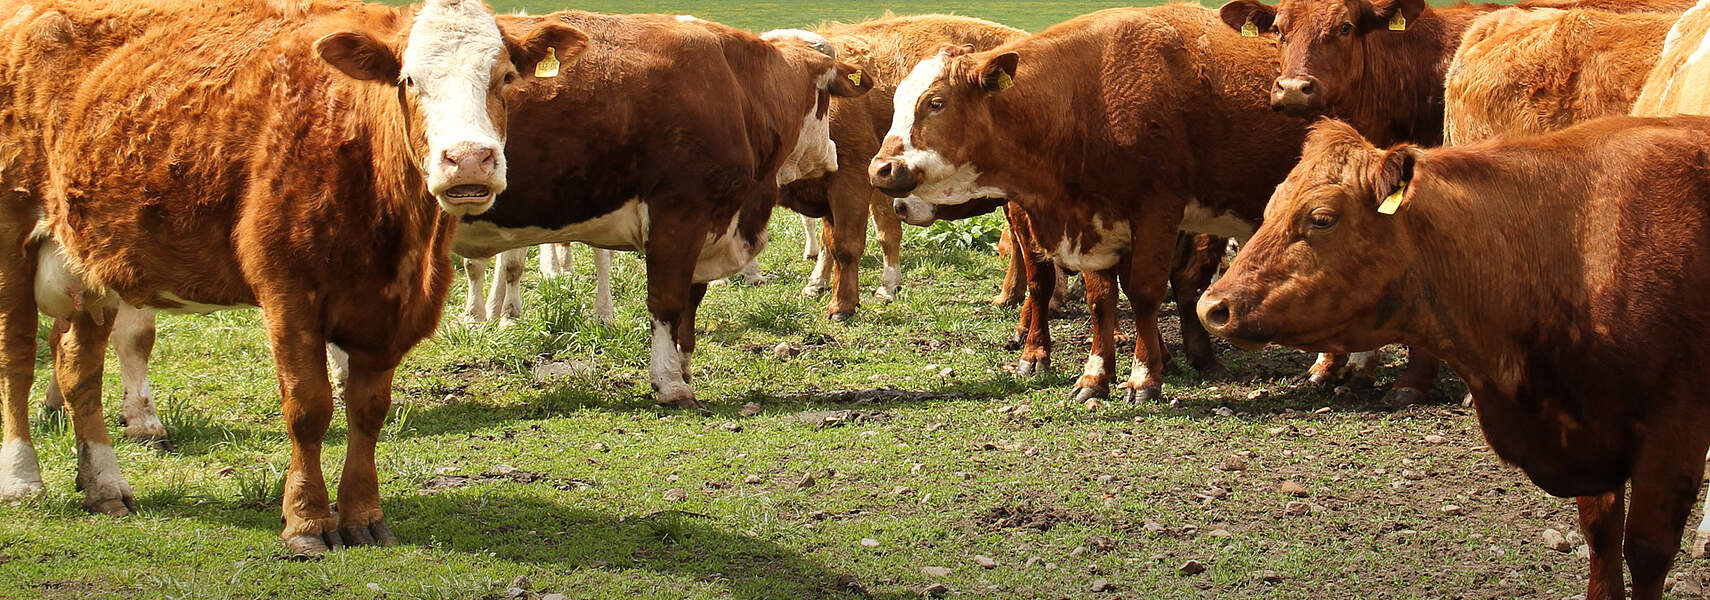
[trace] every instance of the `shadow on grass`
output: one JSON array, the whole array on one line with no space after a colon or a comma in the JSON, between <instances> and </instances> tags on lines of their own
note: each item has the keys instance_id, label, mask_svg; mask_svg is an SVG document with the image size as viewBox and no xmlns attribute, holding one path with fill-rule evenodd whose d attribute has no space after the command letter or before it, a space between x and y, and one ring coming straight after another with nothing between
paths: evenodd
<instances>
[{"instance_id":1,"label":"shadow on grass","mask_svg":"<svg viewBox=\"0 0 1710 600\"><path fill-rule=\"evenodd\" d=\"M679 511L665 511L637 517L568 508L564 504L518 494L534 492L517 486L534 487L546 484L489 483L431 495L382 499L389 523L404 546L417 544L441 550L540 566L554 572L575 570L608 571L613 579L633 579L635 570L647 571L717 587L731 598L760 600L810 598L909 598L898 594L861 594L851 590L841 574L774 542L729 530L717 518ZM277 513L271 510L186 510L183 516L232 526L271 532L278 528ZM875 582L857 582L868 587Z\"/></svg>"}]
</instances>

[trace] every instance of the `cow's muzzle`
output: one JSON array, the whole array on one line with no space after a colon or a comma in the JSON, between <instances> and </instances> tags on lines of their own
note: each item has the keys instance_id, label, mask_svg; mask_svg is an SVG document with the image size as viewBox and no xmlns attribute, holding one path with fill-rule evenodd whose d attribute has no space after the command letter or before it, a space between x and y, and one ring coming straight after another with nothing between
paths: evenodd
<instances>
[{"instance_id":1,"label":"cow's muzzle","mask_svg":"<svg viewBox=\"0 0 1710 600\"><path fill-rule=\"evenodd\" d=\"M1203 295L1197 303L1196 311L1202 324L1206 330L1229 341L1234 345L1243 349L1254 350L1264 347L1267 342L1265 336L1254 333L1242 319L1246 303L1239 297L1226 295L1214 288Z\"/></svg>"},{"instance_id":2,"label":"cow's muzzle","mask_svg":"<svg viewBox=\"0 0 1710 600\"><path fill-rule=\"evenodd\" d=\"M1325 104L1322 87L1316 78L1311 76L1284 76L1275 81L1271 95L1271 105L1273 110L1297 115L1323 108Z\"/></svg>"},{"instance_id":3,"label":"cow's muzzle","mask_svg":"<svg viewBox=\"0 0 1710 600\"><path fill-rule=\"evenodd\" d=\"M498 193L503 190L500 148L496 145L477 142L462 142L453 145L440 152L429 178L430 190L446 212L460 216L478 214L490 208Z\"/></svg>"},{"instance_id":4,"label":"cow's muzzle","mask_svg":"<svg viewBox=\"0 0 1710 600\"><path fill-rule=\"evenodd\" d=\"M900 158L889 158L877 157L871 163L869 169L869 180L871 185L882 192L894 198L902 198L910 195L919 185L919 174Z\"/></svg>"}]
</instances>

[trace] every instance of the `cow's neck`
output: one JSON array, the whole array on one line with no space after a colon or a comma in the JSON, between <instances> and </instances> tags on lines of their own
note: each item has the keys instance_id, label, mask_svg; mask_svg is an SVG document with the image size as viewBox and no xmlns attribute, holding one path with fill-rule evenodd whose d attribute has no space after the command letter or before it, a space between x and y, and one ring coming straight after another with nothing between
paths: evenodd
<instances>
[{"instance_id":1,"label":"cow's neck","mask_svg":"<svg viewBox=\"0 0 1710 600\"><path fill-rule=\"evenodd\" d=\"M450 241L458 220L443 212L427 190L423 175L412 159L415 153L409 142L411 134L421 135L406 129L407 118L395 87L348 81L355 114L368 117L354 134L368 137L373 185L368 201L373 202L372 223L347 225L369 227L379 235L360 239L383 240L393 235L399 247L423 249L419 252L399 253L391 292L401 297L419 297L438 305L449 287L450 273L449 263Z\"/></svg>"},{"instance_id":2,"label":"cow's neck","mask_svg":"<svg viewBox=\"0 0 1710 600\"><path fill-rule=\"evenodd\" d=\"M1444 110L1443 96L1446 71L1463 33L1474 18L1491 10L1490 6L1465 5L1434 10L1426 9L1402 31L1378 30L1363 35L1359 80L1366 83L1342 106L1332 106L1333 112L1351 123L1365 136L1381 147L1406 142L1430 146L1441 145Z\"/></svg>"}]
</instances>

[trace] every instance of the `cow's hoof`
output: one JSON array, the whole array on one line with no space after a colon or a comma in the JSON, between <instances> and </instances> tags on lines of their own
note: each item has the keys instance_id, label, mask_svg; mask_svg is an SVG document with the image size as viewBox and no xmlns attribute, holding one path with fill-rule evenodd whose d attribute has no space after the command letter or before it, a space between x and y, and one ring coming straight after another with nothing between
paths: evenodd
<instances>
[{"instance_id":1,"label":"cow's hoof","mask_svg":"<svg viewBox=\"0 0 1710 600\"><path fill-rule=\"evenodd\" d=\"M830 313L829 319L834 322L843 322L848 320L854 316L854 310L842 311Z\"/></svg>"},{"instance_id":2,"label":"cow's hoof","mask_svg":"<svg viewBox=\"0 0 1710 600\"><path fill-rule=\"evenodd\" d=\"M897 290L880 287L875 290L874 295L875 299L884 302L890 302L895 299L896 291Z\"/></svg>"},{"instance_id":3,"label":"cow's hoof","mask_svg":"<svg viewBox=\"0 0 1710 600\"><path fill-rule=\"evenodd\" d=\"M285 540L288 551L295 556L317 559L322 557L327 551L344 548L345 544L339 532L330 530L318 535L302 535L294 536Z\"/></svg>"},{"instance_id":4,"label":"cow's hoof","mask_svg":"<svg viewBox=\"0 0 1710 600\"><path fill-rule=\"evenodd\" d=\"M1049 356L1043 356L1036 360L1031 360L1023 359L1018 361L1016 371L1017 377L1026 377L1036 375L1042 375L1048 373L1051 369L1050 359Z\"/></svg>"},{"instance_id":5,"label":"cow's hoof","mask_svg":"<svg viewBox=\"0 0 1710 600\"><path fill-rule=\"evenodd\" d=\"M1327 390L1332 388L1337 384L1337 379L1333 374L1316 372L1312 372L1307 375L1306 379L1307 383L1320 390Z\"/></svg>"},{"instance_id":6,"label":"cow's hoof","mask_svg":"<svg viewBox=\"0 0 1710 600\"><path fill-rule=\"evenodd\" d=\"M998 294L991 298L989 302L993 307L1009 307L1019 305L1021 302L1020 296L1016 294Z\"/></svg>"},{"instance_id":7,"label":"cow's hoof","mask_svg":"<svg viewBox=\"0 0 1710 600\"><path fill-rule=\"evenodd\" d=\"M1085 402L1092 399L1108 397L1108 389L1103 386L1093 385L1095 386L1077 386L1071 392L1071 399L1076 402Z\"/></svg>"},{"instance_id":8,"label":"cow's hoof","mask_svg":"<svg viewBox=\"0 0 1710 600\"><path fill-rule=\"evenodd\" d=\"M114 498L100 498L88 497L83 503L84 508L91 513L103 514L115 517L122 517L141 512L131 494L127 491Z\"/></svg>"},{"instance_id":9,"label":"cow's hoof","mask_svg":"<svg viewBox=\"0 0 1710 600\"><path fill-rule=\"evenodd\" d=\"M802 288L801 295L805 297L816 297L822 294L827 290L826 286L812 283L809 283Z\"/></svg>"},{"instance_id":10,"label":"cow's hoof","mask_svg":"<svg viewBox=\"0 0 1710 600\"><path fill-rule=\"evenodd\" d=\"M812 253L804 252L803 257L804 261L812 262L816 262L819 255L816 253Z\"/></svg>"},{"instance_id":11,"label":"cow's hoof","mask_svg":"<svg viewBox=\"0 0 1710 600\"><path fill-rule=\"evenodd\" d=\"M692 392L670 397L662 395L656 402L659 406L695 412L705 415L710 414L693 396Z\"/></svg>"},{"instance_id":12,"label":"cow's hoof","mask_svg":"<svg viewBox=\"0 0 1710 600\"><path fill-rule=\"evenodd\" d=\"M41 496L45 492L41 481L9 480L0 480L0 502L13 502L25 500Z\"/></svg>"},{"instance_id":13,"label":"cow's hoof","mask_svg":"<svg viewBox=\"0 0 1710 600\"><path fill-rule=\"evenodd\" d=\"M1424 397L1423 392L1415 388L1407 387L1398 387L1390 390L1386 393L1382 401L1387 406L1398 409L1406 407L1420 402Z\"/></svg>"},{"instance_id":14,"label":"cow's hoof","mask_svg":"<svg viewBox=\"0 0 1710 600\"><path fill-rule=\"evenodd\" d=\"M1691 556L1695 559L1702 559L1710 557L1710 531L1701 530L1696 532L1695 538L1691 548Z\"/></svg>"},{"instance_id":15,"label":"cow's hoof","mask_svg":"<svg viewBox=\"0 0 1710 600\"><path fill-rule=\"evenodd\" d=\"M1132 405L1136 405L1147 402L1155 402L1161 399L1161 385L1148 386L1144 387L1132 387L1125 385L1123 387L1125 400Z\"/></svg>"},{"instance_id":16,"label":"cow's hoof","mask_svg":"<svg viewBox=\"0 0 1710 600\"><path fill-rule=\"evenodd\" d=\"M349 526L341 527L339 531L346 544L350 546L396 546L398 541L384 521L380 520L366 526Z\"/></svg>"},{"instance_id":17,"label":"cow's hoof","mask_svg":"<svg viewBox=\"0 0 1710 600\"><path fill-rule=\"evenodd\" d=\"M130 439L138 443L150 446L163 451L170 451L171 445L167 438L167 434L163 424L151 415L144 419L122 419L121 424L125 426L124 434Z\"/></svg>"}]
</instances>

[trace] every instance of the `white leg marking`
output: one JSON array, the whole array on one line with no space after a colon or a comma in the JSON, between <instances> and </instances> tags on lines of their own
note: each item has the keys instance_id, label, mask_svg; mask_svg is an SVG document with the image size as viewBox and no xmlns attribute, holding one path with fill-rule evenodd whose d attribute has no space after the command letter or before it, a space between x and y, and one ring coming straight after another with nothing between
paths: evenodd
<instances>
[{"instance_id":1,"label":"white leg marking","mask_svg":"<svg viewBox=\"0 0 1710 600\"><path fill-rule=\"evenodd\" d=\"M596 291L594 311L597 319L602 325L611 326L615 324L615 313L613 305L611 285L611 271L612 251L604 249L595 249Z\"/></svg>"},{"instance_id":2,"label":"white leg marking","mask_svg":"<svg viewBox=\"0 0 1710 600\"><path fill-rule=\"evenodd\" d=\"M539 245L539 268L542 278L550 278L573 274L572 248L567 244L548 243Z\"/></svg>"},{"instance_id":3,"label":"white leg marking","mask_svg":"<svg viewBox=\"0 0 1710 600\"><path fill-rule=\"evenodd\" d=\"M133 495L131 488L121 473L114 452L110 445L99 443L80 443L77 479L78 487L85 492L84 507L93 510L100 511L103 504L113 501L120 501Z\"/></svg>"},{"instance_id":4,"label":"white leg marking","mask_svg":"<svg viewBox=\"0 0 1710 600\"><path fill-rule=\"evenodd\" d=\"M492 259L464 259L468 288L463 316L466 321L476 323L485 322L488 317L486 309L485 278Z\"/></svg>"},{"instance_id":5,"label":"white leg marking","mask_svg":"<svg viewBox=\"0 0 1710 600\"><path fill-rule=\"evenodd\" d=\"M342 398L344 394L349 378L349 355L335 344L326 344L329 374L335 398Z\"/></svg>"},{"instance_id":6,"label":"white leg marking","mask_svg":"<svg viewBox=\"0 0 1710 600\"><path fill-rule=\"evenodd\" d=\"M652 382L658 393L660 404L670 404L693 399L693 389L683 380L684 366L684 354L676 344L671 326L657 319L653 319L650 373Z\"/></svg>"},{"instance_id":7,"label":"white leg marking","mask_svg":"<svg viewBox=\"0 0 1710 600\"><path fill-rule=\"evenodd\" d=\"M38 495L43 491L42 480L36 453L32 445L27 440L16 439L0 447L0 501L10 502Z\"/></svg>"},{"instance_id":8,"label":"white leg marking","mask_svg":"<svg viewBox=\"0 0 1710 600\"><path fill-rule=\"evenodd\" d=\"M1147 381L1151 376L1150 370L1145 363L1135 358L1131 364L1131 373L1129 377L1129 383L1134 384L1134 387L1138 387L1143 382Z\"/></svg>"},{"instance_id":9,"label":"white leg marking","mask_svg":"<svg viewBox=\"0 0 1710 600\"><path fill-rule=\"evenodd\" d=\"M1377 362L1381 357L1381 350L1375 350L1373 351L1350 353L1347 364L1354 372L1368 372L1377 367Z\"/></svg>"},{"instance_id":10,"label":"white leg marking","mask_svg":"<svg viewBox=\"0 0 1710 600\"><path fill-rule=\"evenodd\" d=\"M1104 362L1101 356L1094 354L1090 354L1083 371L1084 375L1097 377L1105 375L1104 368Z\"/></svg>"},{"instance_id":11,"label":"white leg marking","mask_svg":"<svg viewBox=\"0 0 1710 600\"><path fill-rule=\"evenodd\" d=\"M804 247L803 260L814 260L820 255L821 251L820 238L817 231L818 219L802 216L801 218L804 231Z\"/></svg>"},{"instance_id":12,"label":"white leg marking","mask_svg":"<svg viewBox=\"0 0 1710 600\"><path fill-rule=\"evenodd\" d=\"M805 296L817 296L825 291L829 287L833 269L833 262L832 253L827 251L820 252L810 276L810 280L804 287L801 293Z\"/></svg>"},{"instance_id":13,"label":"white leg marking","mask_svg":"<svg viewBox=\"0 0 1710 600\"><path fill-rule=\"evenodd\" d=\"M526 268L526 248L520 248L501 253L495 270L493 288L487 303L487 312L489 317L499 319L500 327L510 327L521 317L520 294L520 281Z\"/></svg>"},{"instance_id":14,"label":"white leg marking","mask_svg":"<svg viewBox=\"0 0 1710 600\"><path fill-rule=\"evenodd\" d=\"M875 292L876 298L886 301L893 301L901 285L902 277L899 265L885 264L883 268L880 287Z\"/></svg>"},{"instance_id":15,"label":"white leg marking","mask_svg":"<svg viewBox=\"0 0 1710 600\"><path fill-rule=\"evenodd\" d=\"M166 432L152 401L152 395L147 378L149 354L155 331L155 314L153 310L135 308L127 304L121 304L116 317L112 337L120 368L123 397L121 412L125 425L125 435L133 439L165 439Z\"/></svg>"}]
</instances>

